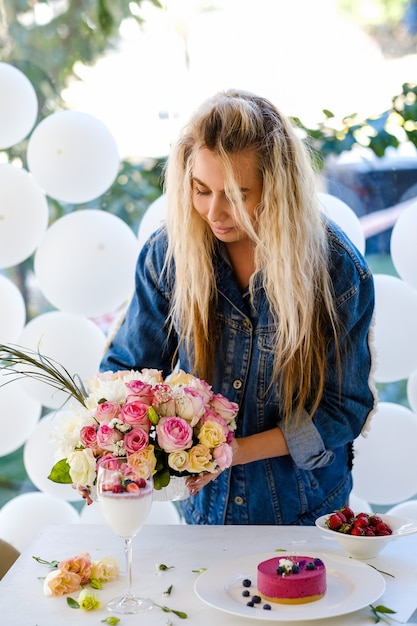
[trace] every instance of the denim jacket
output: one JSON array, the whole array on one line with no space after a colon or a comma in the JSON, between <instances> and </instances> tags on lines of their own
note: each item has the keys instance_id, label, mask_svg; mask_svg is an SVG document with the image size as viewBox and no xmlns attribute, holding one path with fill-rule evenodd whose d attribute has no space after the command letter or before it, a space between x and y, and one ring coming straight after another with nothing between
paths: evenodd
<instances>
[{"instance_id":1,"label":"denim jacket","mask_svg":"<svg viewBox=\"0 0 417 626\"><path fill-rule=\"evenodd\" d=\"M216 377L211 383L214 391L239 404L236 437L243 437L280 426L283 431L291 454L236 466L224 471L197 494L180 502L187 524L313 524L316 517L345 505L351 492L352 442L361 432L368 417L374 409L375 397L370 381L372 355L368 341L374 306L374 288L372 274L365 261L341 230L333 224L328 224L330 247L330 271L333 282L335 306L342 322L343 332L340 341L343 375L338 377L334 345L330 344L325 392L313 419L305 421L301 426L283 425L279 413L277 388L270 385L273 362L272 343L274 332L264 291L257 288L252 304L247 293L241 293L220 243L215 260L218 293L216 351ZM178 346L176 333L167 334L166 323L171 295L171 286L162 270L167 246L166 232L162 226L148 241L142 249L137 263L135 292L124 320L101 364L101 370L156 368L170 374L173 356ZM187 372L191 370L189 356L180 346L178 354L180 367Z\"/></svg>"}]
</instances>

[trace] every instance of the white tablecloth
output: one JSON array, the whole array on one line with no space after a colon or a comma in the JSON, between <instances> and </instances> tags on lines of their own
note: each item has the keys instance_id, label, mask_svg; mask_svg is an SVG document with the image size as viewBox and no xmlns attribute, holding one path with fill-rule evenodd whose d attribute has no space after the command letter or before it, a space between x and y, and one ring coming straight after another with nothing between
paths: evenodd
<instances>
[{"instance_id":1,"label":"white tablecloth","mask_svg":"<svg viewBox=\"0 0 417 626\"><path fill-rule=\"evenodd\" d=\"M281 549L314 556L316 552L343 555L338 543L314 527L226 526L146 525L134 540L134 590L160 604L188 613L188 618L183 620L156 607L144 614L120 616L120 626L138 625L151 626L157 625L224 626L263 626L271 622L264 619L246 619L209 606L198 598L194 592L194 584L199 574L191 570L206 568L243 555L270 552ZM42 579L49 571L48 567L37 563L31 556L36 556L49 561L72 557L82 551L89 551L94 561L108 555L117 558L124 574L123 542L106 526L90 524L46 525L0 582L1 623L16 626L66 626L98 624L111 614L104 608L90 612L69 608L64 597L54 598L46 597L42 590ZM403 623L410 619L417 606L417 533L392 542L377 558L369 562L375 567L393 576L384 576L387 585L384 594L377 602L396 611L395 619ZM319 620L320 626L367 626L375 623L369 608L365 607L359 611L342 616ZM123 575L117 582L104 584L103 589L97 592L103 603L125 590L125 579ZM291 622L292 626L314 626L317 621ZM174 568L161 572L155 566L161 562ZM170 597L164 597L163 593L172 584L172 590Z\"/></svg>"}]
</instances>

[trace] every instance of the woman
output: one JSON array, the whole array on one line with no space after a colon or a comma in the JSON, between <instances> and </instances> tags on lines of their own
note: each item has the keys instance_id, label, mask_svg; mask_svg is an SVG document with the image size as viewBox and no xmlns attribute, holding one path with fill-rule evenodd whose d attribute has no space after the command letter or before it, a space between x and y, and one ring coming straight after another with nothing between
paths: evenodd
<instances>
[{"instance_id":1,"label":"woman","mask_svg":"<svg viewBox=\"0 0 417 626\"><path fill-rule=\"evenodd\" d=\"M268 100L240 90L217 94L193 114L169 156L166 172L167 223L152 236L141 251L137 265L135 293L123 323L102 362L102 370L157 368L168 374L176 364L210 383L215 391L240 404L232 467L219 474L187 479L191 496L180 504L188 524L313 524L316 518L347 503L352 486L352 442L359 435L374 408L375 399L370 381L371 355L368 340L374 305L373 277L364 260L341 230L323 218L317 200L316 176L305 148L287 119Z\"/></svg>"}]
</instances>

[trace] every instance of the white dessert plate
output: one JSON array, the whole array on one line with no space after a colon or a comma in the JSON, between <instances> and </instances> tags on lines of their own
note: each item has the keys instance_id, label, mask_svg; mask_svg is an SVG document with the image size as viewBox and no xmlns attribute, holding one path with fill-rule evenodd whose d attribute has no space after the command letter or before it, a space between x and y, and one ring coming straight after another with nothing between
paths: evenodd
<instances>
[{"instance_id":1,"label":"white dessert plate","mask_svg":"<svg viewBox=\"0 0 417 626\"><path fill-rule=\"evenodd\" d=\"M344 615L361 609L376 601L385 591L385 581L380 573L365 563L341 556L324 553L309 554L322 559L326 565L327 579L327 591L323 598L309 603L289 605L269 602L271 610L263 610L264 601L250 608L246 604L249 599L242 596L243 587L242 583L243 579L251 579L252 585L249 589L251 596L258 593L256 585L258 563L267 559L278 556L285 557L285 553L271 553L250 555L209 567L196 581L194 589L197 596L208 605L227 613L242 617L267 621L284 622L303 620L316 620Z\"/></svg>"}]
</instances>

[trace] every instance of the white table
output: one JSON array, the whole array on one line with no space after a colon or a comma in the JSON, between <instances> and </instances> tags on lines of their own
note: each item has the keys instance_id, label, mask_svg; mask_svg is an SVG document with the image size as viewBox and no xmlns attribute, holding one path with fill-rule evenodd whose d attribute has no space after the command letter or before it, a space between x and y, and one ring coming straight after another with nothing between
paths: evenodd
<instances>
[{"instance_id":1,"label":"white table","mask_svg":"<svg viewBox=\"0 0 417 626\"><path fill-rule=\"evenodd\" d=\"M264 626L271 623L286 625L290 623L241 618L208 606L194 594L194 584L199 574L192 571L210 567L246 554L272 552L278 548L314 556L317 552L344 555L338 543L314 527L146 525L134 540L134 582L136 591L157 603L188 613L188 619L181 619L156 607L146 613L138 615L120 616L120 625L171 626L224 626ZM1 623L16 626L66 626L98 624L111 614L104 608L90 612L68 608L65 597L51 598L43 594L42 579L49 571L48 567L37 563L31 556L38 556L49 561L72 557L82 551L89 551L94 561L108 555L117 558L124 574L123 542L106 526L90 524L46 525L19 558L0 583ZM386 577L386 590L377 603L398 611L394 618L403 623L410 619L417 606L417 534L393 541L378 557L369 562L379 569L393 574L396 578ZM316 622L323 626L367 626L375 623L369 608L365 607L359 611L344 616L316 621L291 622L292 626L313 626ZM98 594L103 603L125 589L125 579L122 575L118 581L105 584ZM175 568L161 572L156 566L159 562ZM163 592L173 584L171 595L165 598Z\"/></svg>"}]
</instances>

